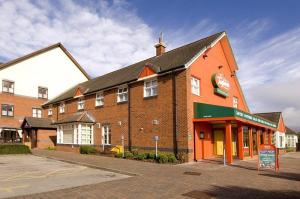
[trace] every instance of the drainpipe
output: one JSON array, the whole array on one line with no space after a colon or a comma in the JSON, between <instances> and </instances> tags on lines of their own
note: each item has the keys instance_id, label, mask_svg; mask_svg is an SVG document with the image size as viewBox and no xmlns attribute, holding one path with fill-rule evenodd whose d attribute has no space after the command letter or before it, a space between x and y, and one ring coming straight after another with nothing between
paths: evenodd
<instances>
[{"instance_id":1,"label":"drainpipe","mask_svg":"<svg viewBox=\"0 0 300 199\"><path fill-rule=\"evenodd\" d=\"M132 145L131 140L131 105L130 92L131 88L130 90L130 84L128 84L128 150L131 151L131 143Z\"/></svg>"},{"instance_id":2,"label":"drainpipe","mask_svg":"<svg viewBox=\"0 0 300 199\"><path fill-rule=\"evenodd\" d=\"M174 153L176 157L178 153L177 134L177 123L176 125L177 119L177 112L176 107L177 109L176 98L176 73L174 73L176 72L172 73L172 95L173 103L172 101L173 117L173 139Z\"/></svg>"}]
</instances>

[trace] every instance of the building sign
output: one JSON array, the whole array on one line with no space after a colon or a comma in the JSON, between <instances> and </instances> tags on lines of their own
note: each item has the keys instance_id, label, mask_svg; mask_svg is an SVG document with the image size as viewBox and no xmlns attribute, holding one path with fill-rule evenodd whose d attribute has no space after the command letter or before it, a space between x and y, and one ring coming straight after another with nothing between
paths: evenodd
<instances>
[{"instance_id":1,"label":"building sign","mask_svg":"<svg viewBox=\"0 0 300 199\"><path fill-rule=\"evenodd\" d=\"M261 124L268 127L277 128L277 124L267 120L245 112L235 108L229 107L220 106L208 104L194 102L194 117L195 119L200 118L217 118L232 117L236 117L240 118L256 123Z\"/></svg>"},{"instance_id":2,"label":"building sign","mask_svg":"<svg viewBox=\"0 0 300 199\"><path fill-rule=\"evenodd\" d=\"M214 93L220 95L224 97L228 97L229 94L228 93L230 88L230 84L228 79L225 78L224 74L220 73L216 73L212 76L211 80L214 87Z\"/></svg>"},{"instance_id":3,"label":"building sign","mask_svg":"<svg viewBox=\"0 0 300 199\"><path fill-rule=\"evenodd\" d=\"M273 169L277 171L278 167L279 169L278 158L278 154L275 146L273 145L260 145L259 148L258 168L258 170L261 169Z\"/></svg>"}]
</instances>

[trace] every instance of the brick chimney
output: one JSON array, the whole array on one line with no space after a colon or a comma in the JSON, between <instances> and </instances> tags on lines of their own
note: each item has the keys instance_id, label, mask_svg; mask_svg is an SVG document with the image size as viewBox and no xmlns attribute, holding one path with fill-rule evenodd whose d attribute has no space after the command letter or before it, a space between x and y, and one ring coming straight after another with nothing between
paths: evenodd
<instances>
[{"instance_id":1,"label":"brick chimney","mask_svg":"<svg viewBox=\"0 0 300 199\"><path fill-rule=\"evenodd\" d=\"M166 46L165 45L163 42L163 35L161 31L159 39L159 43L155 45L156 51L156 56L159 56L163 54L164 53L165 53Z\"/></svg>"}]
</instances>

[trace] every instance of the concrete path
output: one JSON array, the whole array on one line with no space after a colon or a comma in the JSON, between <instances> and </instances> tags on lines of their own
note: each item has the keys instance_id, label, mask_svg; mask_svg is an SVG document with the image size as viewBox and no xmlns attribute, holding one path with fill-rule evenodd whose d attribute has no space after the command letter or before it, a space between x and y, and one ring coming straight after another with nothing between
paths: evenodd
<instances>
[{"instance_id":1,"label":"concrete path","mask_svg":"<svg viewBox=\"0 0 300 199\"><path fill-rule=\"evenodd\" d=\"M210 198L300 198L300 159L299 153L289 154L280 158L281 169L279 174L272 171L264 171L258 172L256 169L256 164L255 160L241 161L235 161L234 166L223 166L222 164L208 161L178 165L165 165L129 160L98 156L86 155L56 151L36 150L33 153L38 156L47 157L70 162L76 162L80 165L86 164L101 168L122 173L127 173L138 174L129 178L73 188L32 195L24 198L53 198L53 194L57 198L124 198Z\"/></svg>"}]
</instances>

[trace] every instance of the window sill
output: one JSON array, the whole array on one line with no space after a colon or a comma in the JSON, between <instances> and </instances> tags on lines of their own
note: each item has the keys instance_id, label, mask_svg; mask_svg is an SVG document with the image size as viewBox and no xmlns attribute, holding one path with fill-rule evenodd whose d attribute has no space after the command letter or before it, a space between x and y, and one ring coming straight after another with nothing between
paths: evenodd
<instances>
[{"instance_id":1,"label":"window sill","mask_svg":"<svg viewBox=\"0 0 300 199\"><path fill-rule=\"evenodd\" d=\"M3 95L4 94L14 95L14 92L10 92L2 91Z\"/></svg>"},{"instance_id":2,"label":"window sill","mask_svg":"<svg viewBox=\"0 0 300 199\"><path fill-rule=\"evenodd\" d=\"M15 116L2 115L1 116L1 117L12 118Z\"/></svg>"},{"instance_id":3,"label":"window sill","mask_svg":"<svg viewBox=\"0 0 300 199\"><path fill-rule=\"evenodd\" d=\"M84 111L84 109L79 109L76 111L80 112Z\"/></svg>"},{"instance_id":4,"label":"window sill","mask_svg":"<svg viewBox=\"0 0 300 199\"><path fill-rule=\"evenodd\" d=\"M124 104L129 102L127 101L119 101L121 102L117 102L117 104Z\"/></svg>"},{"instance_id":5,"label":"window sill","mask_svg":"<svg viewBox=\"0 0 300 199\"><path fill-rule=\"evenodd\" d=\"M104 106L104 104L102 105L95 106L95 108L103 108Z\"/></svg>"},{"instance_id":6,"label":"window sill","mask_svg":"<svg viewBox=\"0 0 300 199\"><path fill-rule=\"evenodd\" d=\"M144 98L145 100L150 99L157 98L158 96L159 95L155 95L151 96L144 96Z\"/></svg>"}]
</instances>

